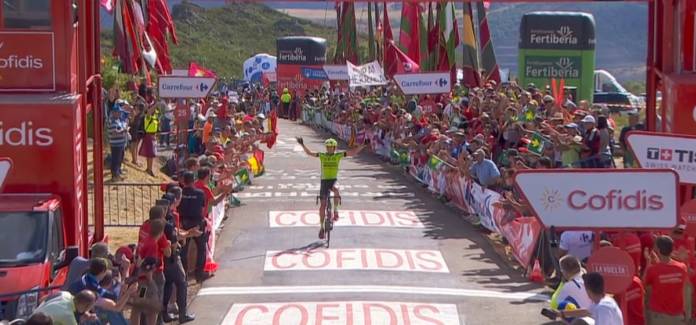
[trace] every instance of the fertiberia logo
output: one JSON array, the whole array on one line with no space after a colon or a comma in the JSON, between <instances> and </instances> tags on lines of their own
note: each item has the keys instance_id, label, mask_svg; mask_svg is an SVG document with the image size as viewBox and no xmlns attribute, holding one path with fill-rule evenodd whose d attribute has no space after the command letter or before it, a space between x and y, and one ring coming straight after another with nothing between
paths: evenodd
<instances>
[{"instance_id":1,"label":"fertiberia logo","mask_svg":"<svg viewBox=\"0 0 696 325\"><path fill-rule=\"evenodd\" d=\"M578 37L574 35L574 33L570 26L560 26L558 30L554 31L542 30L532 30L530 34L530 44L539 45L576 45L578 42Z\"/></svg>"}]
</instances>

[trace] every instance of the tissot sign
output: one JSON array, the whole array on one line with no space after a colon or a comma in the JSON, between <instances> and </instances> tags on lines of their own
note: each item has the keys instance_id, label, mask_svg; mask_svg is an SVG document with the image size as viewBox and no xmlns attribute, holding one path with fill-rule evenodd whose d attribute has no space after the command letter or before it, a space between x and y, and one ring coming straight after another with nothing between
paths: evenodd
<instances>
[{"instance_id":1,"label":"tissot sign","mask_svg":"<svg viewBox=\"0 0 696 325\"><path fill-rule=\"evenodd\" d=\"M696 136L669 134L645 132L641 131L634 131L627 134L626 141L641 167L650 169L659 168L673 168L678 174L682 183L696 184Z\"/></svg>"},{"instance_id":2,"label":"tissot sign","mask_svg":"<svg viewBox=\"0 0 696 325\"><path fill-rule=\"evenodd\" d=\"M55 57L54 50L54 34L50 32L33 32L29 31L15 32L2 31L0 35L0 91L55 91L56 78L54 61Z\"/></svg>"},{"instance_id":3,"label":"tissot sign","mask_svg":"<svg viewBox=\"0 0 696 325\"><path fill-rule=\"evenodd\" d=\"M666 229L676 226L679 208L677 200L678 176L673 170L663 169L648 170L640 169L606 170L538 170L520 171L515 178L516 183L540 220L547 227L584 229L637 228Z\"/></svg>"}]
</instances>

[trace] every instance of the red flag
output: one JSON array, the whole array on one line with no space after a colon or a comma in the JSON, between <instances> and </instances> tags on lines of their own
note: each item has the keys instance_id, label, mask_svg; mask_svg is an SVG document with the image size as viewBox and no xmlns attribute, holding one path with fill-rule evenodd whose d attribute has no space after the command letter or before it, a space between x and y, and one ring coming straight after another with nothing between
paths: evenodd
<instances>
[{"instance_id":1,"label":"red flag","mask_svg":"<svg viewBox=\"0 0 696 325\"><path fill-rule=\"evenodd\" d=\"M188 75L192 77L210 77L217 78L216 74L212 71L205 68L193 62L190 62Z\"/></svg>"},{"instance_id":2,"label":"red flag","mask_svg":"<svg viewBox=\"0 0 696 325\"><path fill-rule=\"evenodd\" d=\"M414 62L421 62L420 43L420 20L421 8L419 3L413 2L404 2L402 6L401 21L399 40L400 47Z\"/></svg>"},{"instance_id":3,"label":"red flag","mask_svg":"<svg viewBox=\"0 0 696 325\"><path fill-rule=\"evenodd\" d=\"M414 61L407 55L398 48L392 39L387 45L385 52L385 72L388 77L392 78L394 74L408 73L419 72L420 68L419 64Z\"/></svg>"},{"instance_id":4,"label":"red flag","mask_svg":"<svg viewBox=\"0 0 696 325\"><path fill-rule=\"evenodd\" d=\"M278 125L277 121L278 121L277 111L274 109L270 112L269 117L269 131L273 134L267 139L266 144L269 149L271 149L275 143L277 139L278 133L279 135L278 129Z\"/></svg>"},{"instance_id":5,"label":"red flag","mask_svg":"<svg viewBox=\"0 0 696 325\"><path fill-rule=\"evenodd\" d=\"M393 33L391 28L390 21L388 15L387 6L385 1L384 5L384 9L383 28L384 35L385 49L390 41L393 40Z\"/></svg>"}]
</instances>

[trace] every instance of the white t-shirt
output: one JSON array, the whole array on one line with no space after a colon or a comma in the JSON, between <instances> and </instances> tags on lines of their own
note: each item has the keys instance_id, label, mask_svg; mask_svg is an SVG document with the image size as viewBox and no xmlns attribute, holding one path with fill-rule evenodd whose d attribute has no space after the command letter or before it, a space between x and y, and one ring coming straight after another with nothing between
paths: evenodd
<instances>
[{"instance_id":1,"label":"white t-shirt","mask_svg":"<svg viewBox=\"0 0 696 325\"><path fill-rule=\"evenodd\" d=\"M559 245L559 248L568 252L568 254L577 258L582 261L591 255L593 242L593 232L589 231L566 231L561 234Z\"/></svg>"},{"instance_id":2,"label":"white t-shirt","mask_svg":"<svg viewBox=\"0 0 696 325\"><path fill-rule=\"evenodd\" d=\"M559 294L557 299L559 303L565 301L571 302L579 309L584 309L588 308L593 304L586 292L584 282L582 278L582 273L578 273L574 278L569 281L565 282Z\"/></svg>"},{"instance_id":3,"label":"white t-shirt","mask_svg":"<svg viewBox=\"0 0 696 325\"><path fill-rule=\"evenodd\" d=\"M589 309L596 324L607 325L622 325L624 324L621 310L617 304L614 299L608 296L605 296L596 304L591 305Z\"/></svg>"}]
</instances>

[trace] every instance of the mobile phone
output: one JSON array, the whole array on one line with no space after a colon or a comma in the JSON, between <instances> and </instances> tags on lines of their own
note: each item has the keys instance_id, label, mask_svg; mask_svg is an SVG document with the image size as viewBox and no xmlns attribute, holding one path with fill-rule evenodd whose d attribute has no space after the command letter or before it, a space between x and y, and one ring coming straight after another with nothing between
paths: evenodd
<instances>
[{"instance_id":1,"label":"mobile phone","mask_svg":"<svg viewBox=\"0 0 696 325\"><path fill-rule=\"evenodd\" d=\"M542 308L541 312L541 316L542 315L552 320L554 320L560 315L558 315L559 313L551 309L547 308Z\"/></svg>"},{"instance_id":2,"label":"mobile phone","mask_svg":"<svg viewBox=\"0 0 696 325\"><path fill-rule=\"evenodd\" d=\"M138 294L140 298L144 298L147 292L147 287L140 287L139 290L139 294Z\"/></svg>"}]
</instances>

